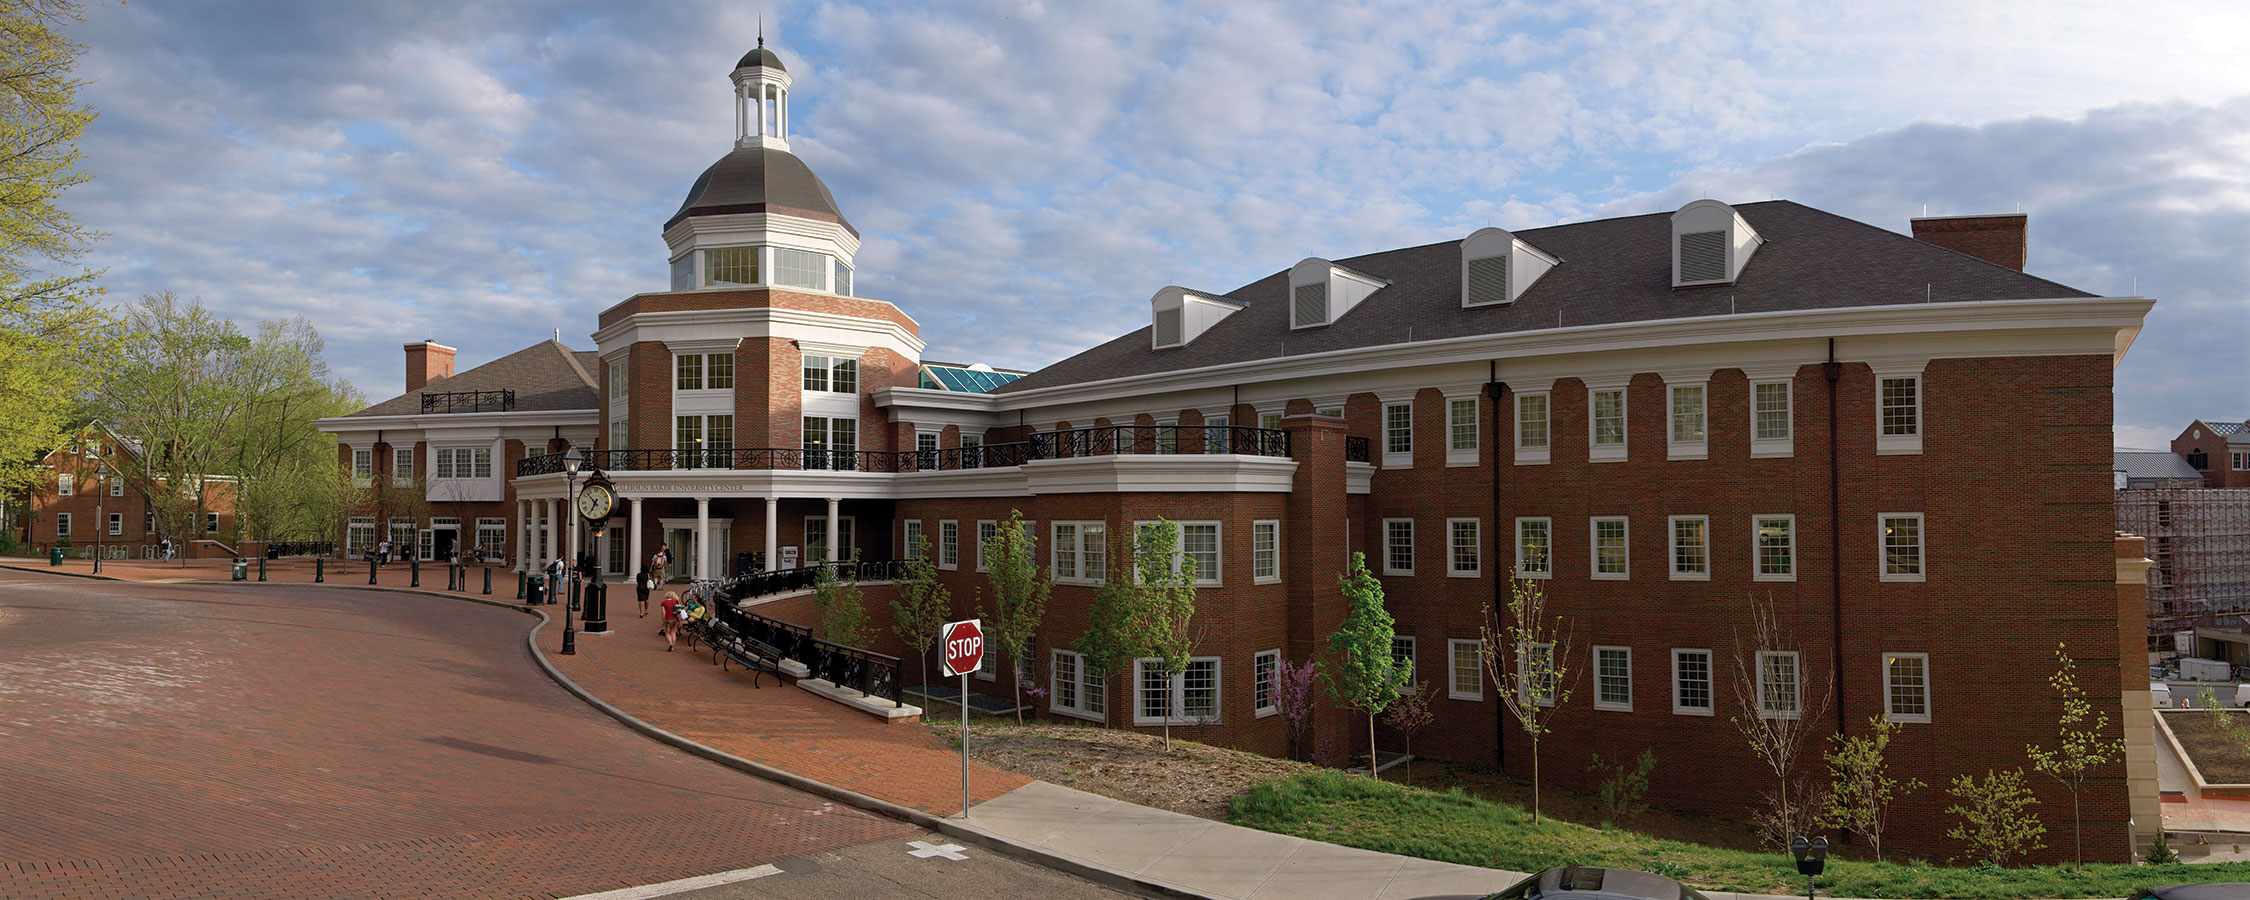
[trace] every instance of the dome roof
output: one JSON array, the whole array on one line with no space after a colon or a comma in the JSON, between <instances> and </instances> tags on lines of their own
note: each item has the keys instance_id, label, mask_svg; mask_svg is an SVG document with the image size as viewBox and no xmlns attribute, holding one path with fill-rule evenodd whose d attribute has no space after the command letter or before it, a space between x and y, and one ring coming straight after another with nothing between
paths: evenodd
<instances>
[{"instance_id":1,"label":"dome roof","mask_svg":"<svg viewBox=\"0 0 2250 900\"><path fill-rule=\"evenodd\" d=\"M666 230L690 217L768 212L837 223L856 236L856 232L839 211L826 185L799 159L787 151L763 147L736 148L704 171L695 181L679 211L665 223Z\"/></svg>"},{"instance_id":2,"label":"dome roof","mask_svg":"<svg viewBox=\"0 0 2250 900\"><path fill-rule=\"evenodd\" d=\"M741 58L737 65L737 69L758 67L762 66L784 71L787 71L776 54L764 47L761 39L760 45Z\"/></svg>"}]
</instances>

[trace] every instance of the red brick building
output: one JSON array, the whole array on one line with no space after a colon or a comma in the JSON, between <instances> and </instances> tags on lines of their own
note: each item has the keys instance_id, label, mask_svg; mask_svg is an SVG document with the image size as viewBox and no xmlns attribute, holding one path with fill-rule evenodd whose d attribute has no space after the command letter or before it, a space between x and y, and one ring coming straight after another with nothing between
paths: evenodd
<instances>
[{"instance_id":1,"label":"red brick building","mask_svg":"<svg viewBox=\"0 0 2250 900\"><path fill-rule=\"evenodd\" d=\"M176 512L179 521L167 523L149 500L149 491L165 489L125 473L144 468L119 464L142 453L140 444L115 434L97 421L70 445L50 452L41 460L44 482L17 497L0 520L31 554L44 557L51 548L62 545L70 556L92 558L98 545L105 559L161 558L165 539L174 541L176 554L233 555L228 549L236 539L234 479L226 476L205 476L197 508Z\"/></svg>"},{"instance_id":2,"label":"red brick building","mask_svg":"<svg viewBox=\"0 0 2250 900\"><path fill-rule=\"evenodd\" d=\"M2197 419L2181 431L2171 442L2170 450L2203 474L2203 486L2209 488L2250 488L2250 422L2240 421Z\"/></svg>"},{"instance_id":3,"label":"red brick building","mask_svg":"<svg viewBox=\"0 0 2250 900\"><path fill-rule=\"evenodd\" d=\"M857 236L820 180L787 150L789 74L761 47L735 69L738 139L664 226L674 283L603 311L590 353L545 344L411 392L323 427L340 434L348 464L382 478L386 447L490 449L494 472L473 500L521 544L534 523L568 520L558 449L575 444L616 483L624 509L600 539L548 528L530 559L584 539L618 576L663 543L679 577L843 557L888 558L925 535L962 606L982 583L977 541L1015 510L1034 523L1040 557L1058 586L1026 672L1049 692L1041 714L1151 728L1169 714L1200 738L1279 755L1288 745L1270 690L1273 662L1316 657L1345 610L1336 581L1351 553L1366 553L1398 621L1397 654L1440 691L1436 724L1414 742L1418 754L1527 772L1530 743L1504 714L1478 661L1478 632L1515 577L1538 581L1566 616L1572 697L1543 746L1548 781L1587 787L1589 753L1618 759L1656 748L1655 804L1737 816L1770 784L1729 717L1821 715L1819 734L1864 732L1877 717L1913 724L1891 753L1899 775L1941 785L1960 774L2025 765L2024 745L2054 742L2053 651L2067 644L2098 711L2146 731L2140 590L2112 541L2111 374L2152 303L2096 296L2023 273L2022 217L1915 221L1917 239L1785 201L1689 204L1677 211L1524 230L1483 229L1456 240L1335 260L1312 258L1231 291L1165 287L1151 297L1149 325L1022 377L924 362L917 323L892 303L852 296ZM1098 677L1072 652L1098 584L1121 569L1119 541L1136 522L1175 520L1200 573L1196 665L1172 682L1139 670ZM2153 813L2116 763L2098 772L2085 798L2089 855L2123 859ZM1899 802L1890 840L1914 856L1952 856L1940 790ZM1324 708L1312 739L1364 754L1365 720ZM1775 610L1787 648L1746 659L1751 601ZM470 389L515 391L513 411L429 406ZM504 376L494 368L528 353L565 361ZM2070 798L2041 787L2052 837Z\"/></svg>"}]
</instances>

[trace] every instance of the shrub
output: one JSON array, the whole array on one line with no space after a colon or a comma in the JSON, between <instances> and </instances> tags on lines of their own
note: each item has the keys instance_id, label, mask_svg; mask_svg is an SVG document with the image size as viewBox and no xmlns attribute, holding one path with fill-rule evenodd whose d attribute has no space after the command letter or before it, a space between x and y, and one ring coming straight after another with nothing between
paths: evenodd
<instances>
[{"instance_id":1,"label":"shrub","mask_svg":"<svg viewBox=\"0 0 2250 900\"><path fill-rule=\"evenodd\" d=\"M1996 867L2004 867L2010 859L2022 853L2046 848L2040 840L2046 831L2036 814L2028 809L2038 803L2024 782L2024 774L2019 768L1999 772L1989 771L1983 779L1968 775L1958 776L1952 783L1949 793L1963 802L1947 807L1946 812L1961 818L1962 822L1946 831L1946 836L1963 841L1984 862Z\"/></svg>"},{"instance_id":2,"label":"shrub","mask_svg":"<svg viewBox=\"0 0 2250 900\"><path fill-rule=\"evenodd\" d=\"M1630 768L1623 760L1605 767L1598 752L1593 755L1593 762L1587 771L1605 774L1598 791L1601 804L1610 821L1621 822L1646 809L1641 800L1650 785L1650 777L1657 763L1653 748L1646 748Z\"/></svg>"}]
</instances>

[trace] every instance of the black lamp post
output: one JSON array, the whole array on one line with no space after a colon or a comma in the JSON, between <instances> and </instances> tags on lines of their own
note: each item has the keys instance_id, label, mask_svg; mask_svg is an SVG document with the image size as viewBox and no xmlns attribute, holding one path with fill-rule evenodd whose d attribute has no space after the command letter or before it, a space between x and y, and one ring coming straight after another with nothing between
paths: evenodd
<instances>
[{"instance_id":1,"label":"black lamp post","mask_svg":"<svg viewBox=\"0 0 2250 900\"><path fill-rule=\"evenodd\" d=\"M578 505L576 476L584 461L584 454L574 445L565 454L562 463L566 477L567 492L570 499L570 519L575 520L580 519L576 510ZM571 614L578 606L578 588L576 572L570 574L570 598L566 606L565 625L561 655L575 655L575 629ZM575 538L577 525L574 520L572 527ZM571 567L575 569L575 559Z\"/></svg>"},{"instance_id":2,"label":"black lamp post","mask_svg":"<svg viewBox=\"0 0 2250 900\"><path fill-rule=\"evenodd\" d=\"M105 511L106 493L106 478L109 473L105 461L100 460L97 455L97 464L95 470L97 478L97 514L96 551L93 569L93 574L100 574L102 570L103 552L102 538L107 528L107 521Z\"/></svg>"}]
</instances>

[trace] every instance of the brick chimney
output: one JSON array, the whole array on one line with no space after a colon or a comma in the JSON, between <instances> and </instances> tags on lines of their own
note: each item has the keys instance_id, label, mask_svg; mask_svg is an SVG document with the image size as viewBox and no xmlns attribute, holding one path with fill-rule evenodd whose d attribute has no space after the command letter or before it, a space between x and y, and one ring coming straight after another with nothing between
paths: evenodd
<instances>
[{"instance_id":1,"label":"brick chimney","mask_svg":"<svg viewBox=\"0 0 2250 900\"><path fill-rule=\"evenodd\" d=\"M427 340L404 345L406 368L406 392L418 391L431 382L451 377L454 373L454 361L456 349Z\"/></svg>"},{"instance_id":2,"label":"brick chimney","mask_svg":"<svg viewBox=\"0 0 2250 900\"><path fill-rule=\"evenodd\" d=\"M2027 215L2013 214L1916 218L1910 221L1913 236L1918 240L1948 249L2018 271L2024 271L2027 254Z\"/></svg>"}]
</instances>

